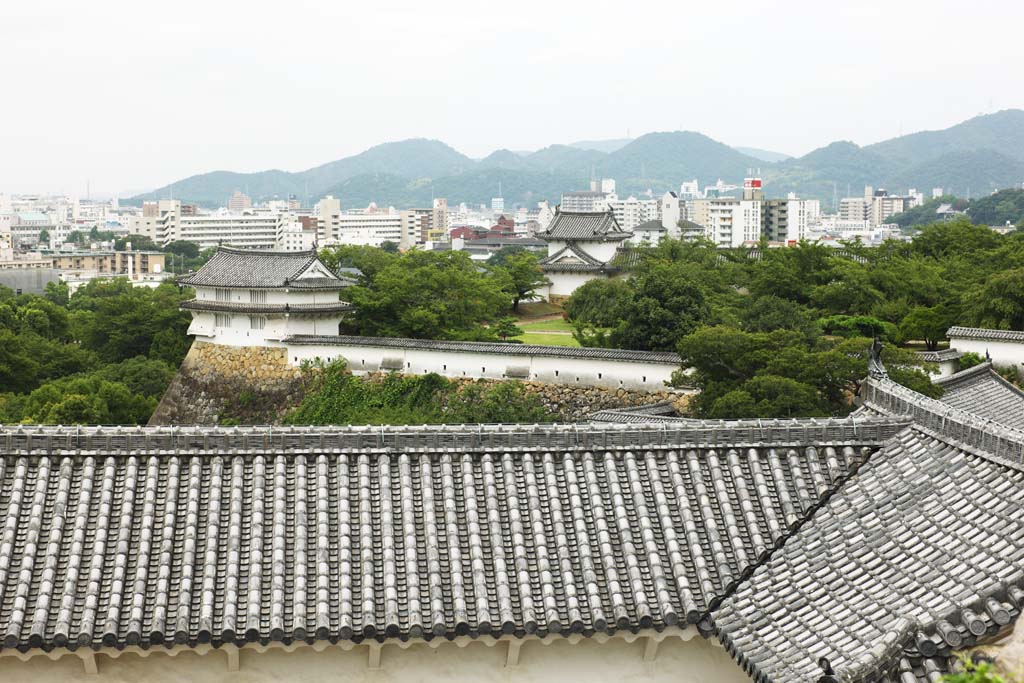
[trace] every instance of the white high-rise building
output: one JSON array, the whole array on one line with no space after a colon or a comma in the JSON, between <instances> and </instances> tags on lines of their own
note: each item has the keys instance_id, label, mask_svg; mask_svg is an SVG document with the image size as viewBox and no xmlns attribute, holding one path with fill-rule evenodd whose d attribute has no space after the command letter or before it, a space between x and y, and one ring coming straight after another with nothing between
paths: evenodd
<instances>
[{"instance_id":1,"label":"white high-rise building","mask_svg":"<svg viewBox=\"0 0 1024 683\"><path fill-rule=\"evenodd\" d=\"M496 216L505 212L505 203L503 197L496 197L491 199L491 210Z\"/></svg>"}]
</instances>

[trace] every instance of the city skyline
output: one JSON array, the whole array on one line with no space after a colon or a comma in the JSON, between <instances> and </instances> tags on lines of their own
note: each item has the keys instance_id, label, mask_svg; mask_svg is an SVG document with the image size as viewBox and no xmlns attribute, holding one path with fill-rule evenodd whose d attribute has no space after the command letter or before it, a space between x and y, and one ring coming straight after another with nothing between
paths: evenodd
<instances>
[{"instance_id":1,"label":"city skyline","mask_svg":"<svg viewBox=\"0 0 1024 683\"><path fill-rule=\"evenodd\" d=\"M185 2L171 17L128 3L102 2L103 12L60 1L43 7L20 6L6 11L0 37L19 58L8 78L11 93L34 93L48 83L55 106L8 107L0 137L5 156L0 185L7 192L43 191L121 195L208 170L299 170L356 153L379 143L415 137L438 139L475 158L500 148L527 150L578 140L632 137L659 130L695 130L733 146L752 146L797 155L844 138L863 145L915 131L943 128L981 113L1024 106L1024 94L1009 88L1024 52L1013 33L1024 8L981 1L970 14L951 2L826 7L810 2L790 3L784 10L733 3L687 7L652 2L616 15L580 4L534 5L529 2L481 13L468 4L446 3L440 10L407 3L325 8L297 1L284 14L260 3L246 8ZM936 36L957 27L956 49Z\"/></svg>"}]
</instances>

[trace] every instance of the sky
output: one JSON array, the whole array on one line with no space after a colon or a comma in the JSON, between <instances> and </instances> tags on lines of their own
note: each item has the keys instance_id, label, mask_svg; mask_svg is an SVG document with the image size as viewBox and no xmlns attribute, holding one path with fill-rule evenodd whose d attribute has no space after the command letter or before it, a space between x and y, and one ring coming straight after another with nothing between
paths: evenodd
<instances>
[{"instance_id":1,"label":"sky","mask_svg":"<svg viewBox=\"0 0 1024 683\"><path fill-rule=\"evenodd\" d=\"M1024 42L1019 39L1024 4L1002 0L891 0L655 2L548 1L484 2L354 2L179 0L172 2L41 0L4 2L0 16L0 193L132 194L206 171L303 170L386 142L415 137L437 138L470 156L481 157L496 149L528 150L580 140L632 137L653 131L694 130L731 145L756 147L797 155L840 139L866 144L919 130L944 128L981 113L1024 107Z\"/></svg>"}]
</instances>

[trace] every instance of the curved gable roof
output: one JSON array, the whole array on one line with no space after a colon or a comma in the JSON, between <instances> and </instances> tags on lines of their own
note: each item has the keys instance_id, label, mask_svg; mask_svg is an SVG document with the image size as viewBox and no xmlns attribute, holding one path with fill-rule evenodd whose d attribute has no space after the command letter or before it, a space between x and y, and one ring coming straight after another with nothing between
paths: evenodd
<instances>
[{"instance_id":1,"label":"curved gable roof","mask_svg":"<svg viewBox=\"0 0 1024 683\"><path fill-rule=\"evenodd\" d=\"M342 289L347 283L336 276L320 260L315 250L295 252L279 251L250 250L221 246L206 264L194 273L179 278L178 283L190 286L253 288L273 288L292 287L330 289ZM302 278L312 268L317 272L313 277Z\"/></svg>"}]
</instances>

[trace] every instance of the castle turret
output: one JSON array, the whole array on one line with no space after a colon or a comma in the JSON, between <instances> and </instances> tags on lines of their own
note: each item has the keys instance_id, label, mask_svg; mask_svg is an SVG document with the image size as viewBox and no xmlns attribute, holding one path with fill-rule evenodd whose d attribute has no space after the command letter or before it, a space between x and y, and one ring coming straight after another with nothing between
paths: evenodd
<instances>
[{"instance_id":1,"label":"castle turret","mask_svg":"<svg viewBox=\"0 0 1024 683\"><path fill-rule=\"evenodd\" d=\"M201 341L232 346L250 346L273 345L290 335L338 335L340 320L354 307L340 299L339 292L352 283L337 276L319 259L315 250L296 252L260 251L220 247L213 257L196 272L178 279L179 284L195 287L196 297L183 303L182 308L191 312L194 320L187 331Z\"/></svg>"}]
</instances>

